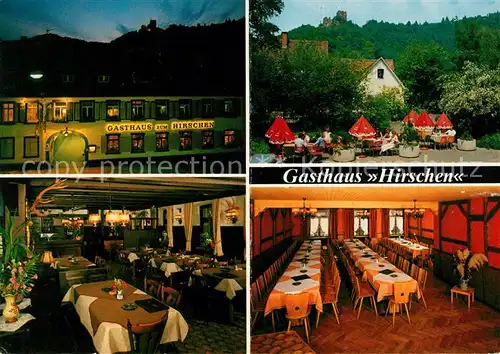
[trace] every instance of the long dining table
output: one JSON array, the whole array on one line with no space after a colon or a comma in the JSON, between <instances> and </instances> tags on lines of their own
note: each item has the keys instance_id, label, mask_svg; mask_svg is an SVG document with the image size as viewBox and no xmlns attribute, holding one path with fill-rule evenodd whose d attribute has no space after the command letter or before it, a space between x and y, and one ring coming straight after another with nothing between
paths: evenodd
<instances>
[{"instance_id":1,"label":"long dining table","mask_svg":"<svg viewBox=\"0 0 500 354\"><path fill-rule=\"evenodd\" d=\"M416 293L418 298L421 299L421 291L417 281L380 256L380 255L361 242L357 241L346 241L344 244L348 251L356 266L362 273L363 280L368 281L377 292L377 301L380 302L386 297L394 295L394 283L407 283L409 292Z\"/></svg>"},{"instance_id":2,"label":"long dining table","mask_svg":"<svg viewBox=\"0 0 500 354\"><path fill-rule=\"evenodd\" d=\"M320 293L321 273L321 240L304 242L296 253L285 271L275 285L268 298L264 312L266 316L275 310L286 308L287 294L297 294L305 292L309 293L309 304L315 306L317 311L323 312L322 298ZM293 278L307 276L307 278L299 280Z\"/></svg>"},{"instance_id":3,"label":"long dining table","mask_svg":"<svg viewBox=\"0 0 500 354\"><path fill-rule=\"evenodd\" d=\"M398 254L406 253L411 254L412 258L415 258L419 256L423 256L429 253L430 250L429 247L418 244L408 240L396 238L387 238L385 242L386 242L386 246L394 251Z\"/></svg>"}]
</instances>

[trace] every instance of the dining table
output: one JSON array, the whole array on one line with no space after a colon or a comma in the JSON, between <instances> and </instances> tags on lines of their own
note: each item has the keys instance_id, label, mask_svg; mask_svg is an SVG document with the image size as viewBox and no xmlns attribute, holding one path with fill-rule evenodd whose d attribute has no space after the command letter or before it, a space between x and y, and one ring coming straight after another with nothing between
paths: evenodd
<instances>
[{"instance_id":1,"label":"dining table","mask_svg":"<svg viewBox=\"0 0 500 354\"><path fill-rule=\"evenodd\" d=\"M133 303L139 300L159 301L128 283L123 291L124 300L118 300L115 295L108 294L114 281L109 280L98 282L74 285L67 291L62 301L72 303L83 325L90 335L98 353L103 354L131 351L127 326L128 320L133 324L146 324L161 320L168 313L168 318L160 340L160 344L180 341L184 341L189 330L189 326L179 311L171 307L165 305L165 309L148 311L140 306L132 310L124 309L123 305Z\"/></svg>"},{"instance_id":2,"label":"dining table","mask_svg":"<svg viewBox=\"0 0 500 354\"><path fill-rule=\"evenodd\" d=\"M421 290L417 281L402 271L382 257L377 253L361 242L347 241L344 244L356 266L362 273L362 279L369 282L377 292L377 301L379 302L390 296L394 295L394 283L407 283L409 293L416 293L418 298L421 299Z\"/></svg>"},{"instance_id":3,"label":"dining table","mask_svg":"<svg viewBox=\"0 0 500 354\"><path fill-rule=\"evenodd\" d=\"M267 300L264 312L265 316L276 310L286 308L287 294L297 294L305 292L309 294L309 304L315 307L317 311L323 312L323 307L320 289L322 264L321 263L321 241L316 240L314 241L307 241L303 243L299 249L294 255L286 270L277 281Z\"/></svg>"},{"instance_id":4,"label":"dining table","mask_svg":"<svg viewBox=\"0 0 500 354\"><path fill-rule=\"evenodd\" d=\"M389 249L391 249L398 254L402 255L405 253L411 254L412 259L422 256L426 255L430 252L430 248L415 242L401 238L388 238L385 242Z\"/></svg>"},{"instance_id":5,"label":"dining table","mask_svg":"<svg viewBox=\"0 0 500 354\"><path fill-rule=\"evenodd\" d=\"M56 269L61 270L69 271L70 270L78 270L87 269L90 267L95 267L96 265L92 262L85 258L81 256L75 256L73 259L73 256L68 255L58 258L54 258L54 261L51 266Z\"/></svg>"}]
</instances>

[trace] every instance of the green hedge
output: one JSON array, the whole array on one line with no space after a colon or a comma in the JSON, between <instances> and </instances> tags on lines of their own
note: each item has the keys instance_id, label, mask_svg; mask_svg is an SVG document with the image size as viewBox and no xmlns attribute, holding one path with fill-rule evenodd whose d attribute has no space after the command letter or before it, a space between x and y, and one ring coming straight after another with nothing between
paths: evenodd
<instances>
[{"instance_id":1,"label":"green hedge","mask_svg":"<svg viewBox=\"0 0 500 354\"><path fill-rule=\"evenodd\" d=\"M481 138L477 141L477 146L482 148L500 150L500 132L489 135L486 135Z\"/></svg>"}]
</instances>

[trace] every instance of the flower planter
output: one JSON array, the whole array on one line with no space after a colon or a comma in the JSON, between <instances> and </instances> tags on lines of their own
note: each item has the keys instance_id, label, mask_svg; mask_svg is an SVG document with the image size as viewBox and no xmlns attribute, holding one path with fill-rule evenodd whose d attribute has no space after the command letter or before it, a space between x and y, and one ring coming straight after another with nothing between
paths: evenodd
<instances>
[{"instance_id":1,"label":"flower planter","mask_svg":"<svg viewBox=\"0 0 500 354\"><path fill-rule=\"evenodd\" d=\"M467 140L459 139L457 141L457 149L463 151L475 151L476 149L476 141L475 139L471 140Z\"/></svg>"},{"instance_id":2,"label":"flower planter","mask_svg":"<svg viewBox=\"0 0 500 354\"><path fill-rule=\"evenodd\" d=\"M409 158L414 158L419 157L420 153L420 148L417 144L416 146L400 146L398 149L398 153L400 157Z\"/></svg>"},{"instance_id":3,"label":"flower planter","mask_svg":"<svg viewBox=\"0 0 500 354\"><path fill-rule=\"evenodd\" d=\"M346 149L337 151L334 151L331 157L333 161L340 162L351 162L355 160L356 159L355 150L354 148L350 149Z\"/></svg>"}]
</instances>

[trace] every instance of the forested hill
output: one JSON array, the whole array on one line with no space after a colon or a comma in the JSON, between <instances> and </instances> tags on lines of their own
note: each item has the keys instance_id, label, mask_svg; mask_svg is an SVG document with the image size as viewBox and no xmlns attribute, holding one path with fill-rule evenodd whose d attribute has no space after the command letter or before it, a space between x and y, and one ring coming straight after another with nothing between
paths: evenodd
<instances>
[{"instance_id":1,"label":"forested hill","mask_svg":"<svg viewBox=\"0 0 500 354\"><path fill-rule=\"evenodd\" d=\"M374 58L383 57L397 59L398 55L413 41L417 41L425 43L436 42L452 51L457 48L455 33L463 26L477 26L500 31L500 11L489 15L458 19L444 19L438 23L415 23L397 24L372 20L361 27L349 21L345 21L335 17L332 24L327 27L320 25L316 27L311 25L303 25L288 32L291 39L328 40L329 44L329 50L336 55L351 58Z\"/></svg>"}]
</instances>

